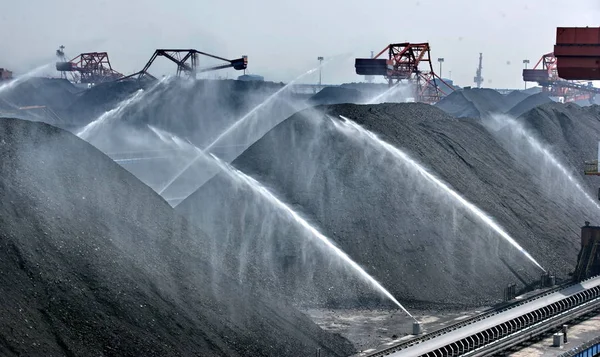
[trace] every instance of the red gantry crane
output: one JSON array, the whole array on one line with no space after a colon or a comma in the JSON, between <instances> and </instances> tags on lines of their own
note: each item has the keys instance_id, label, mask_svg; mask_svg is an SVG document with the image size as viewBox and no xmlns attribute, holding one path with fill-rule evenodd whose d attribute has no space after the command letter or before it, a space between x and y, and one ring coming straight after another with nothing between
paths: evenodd
<instances>
[{"instance_id":1,"label":"red gantry crane","mask_svg":"<svg viewBox=\"0 0 600 357\"><path fill-rule=\"evenodd\" d=\"M233 68L236 70L246 70L248 61L247 56L232 60L230 60L193 49L157 49L142 70L120 79L125 79L137 76L139 80L146 76L154 78L148 71L150 67L157 58L162 56L177 64L177 76L184 74L192 78L198 73L228 68ZM204 68L199 68L199 56L204 56L222 61L224 63Z\"/></svg>"},{"instance_id":2,"label":"red gantry crane","mask_svg":"<svg viewBox=\"0 0 600 357\"><path fill-rule=\"evenodd\" d=\"M593 87L591 82L570 80L559 77L559 63L564 60L559 60L554 53L549 53L542 56L533 69L523 69L523 80L527 82L535 82L542 87L542 91L548 93L550 96L562 98L563 102L570 102L582 100L588 100L592 101L595 95L600 93L600 88Z\"/></svg>"},{"instance_id":3,"label":"red gantry crane","mask_svg":"<svg viewBox=\"0 0 600 357\"><path fill-rule=\"evenodd\" d=\"M407 82L414 86L414 97L417 102L434 103L440 100L445 94L438 85L438 81L443 82L448 89L453 87L444 82L434 71L431 59L429 43L407 43L402 43L390 44L379 53L372 58L356 58L355 63L356 74L368 76L381 75L387 79L390 87L402 82ZM379 58L386 53L388 58Z\"/></svg>"},{"instance_id":4,"label":"red gantry crane","mask_svg":"<svg viewBox=\"0 0 600 357\"><path fill-rule=\"evenodd\" d=\"M113 81L124 76L112 68L107 52L95 52L83 53L67 62L64 52L64 46L60 46L56 53L58 57L63 61L56 62L56 69L61 73L61 78L66 78L66 73L70 72L74 82L83 83L94 84Z\"/></svg>"}]
</instances>

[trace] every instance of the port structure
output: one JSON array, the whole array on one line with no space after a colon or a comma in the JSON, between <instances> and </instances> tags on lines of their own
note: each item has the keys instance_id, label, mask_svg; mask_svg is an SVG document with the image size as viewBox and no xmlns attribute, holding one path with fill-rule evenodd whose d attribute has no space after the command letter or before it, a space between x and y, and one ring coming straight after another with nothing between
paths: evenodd
<instances>
[{"instance_id":1,"label":"port structure","mask_svg":"<svg viewBox=\"0 0 600 357\"><path fill-rule=\"evenodd\" d=\"M60 46L56 53L59 58L59 62L56 62L56 68L61 74L61 78L67 78L67 73L70 73L73 81L77 83L94 84L113 81L123 77L123 75L112 68L109 57L107 52L93 52L83 53L67 62L64 52L64 46Z\"/></svg>"},{"instance_id":2,"label":"port structure","mask_svg":"<svg viewBox=\"0 0 600 357\"><path fill-rule=\"evenodd\" d=\"M557 71L560 78L571 80L600 80L600 27L558 27L556 31L556 43L554 47L554 54L558 61Z\"/></svg>"},{"instance_id":3,"label":"port structure","mask_svg":"<svg viewBox=\"0 0 600 357\"><path fill-rule=\"evenodd\" d=\"M197 73L212 71L228 68L233 68L236 70L246 70L248 61L247 56L232 60L193 49L157 49L153 54L142 70L121 78L119 80L137 77L138 80L147 77L153 79L157 79L148 72L154 61L159 57L163 57L173 62L177 65L176 77L185 76L195 78ZM224 63L203 68L199 67L199 56L203 56L222 61Z\"/></svg>"},{"instance_id":4,"label":"port structure","mask_svg":"<svg viewBox=\"0 0 600 357\"><path fill-rule=\"evenodd\" d=\"M596 226L591 226L589 222L585 221L585 226L581 228L581 248L578 257L577 265L573 274L573 280L577 282L585 280L591 277L600 275L600 227Z\"/></svg>"},{"instance_id":5,"label":"port structure","mask_svg":"<svg viewBox=\"0 0 600 357\"><path fill-rule=\"evenodd\" d=\"M600 93L600 88L593 87L592 82L588 82L579 80L569 80L559 77L559 71L560 61L553 52L551 52L543 55L532 69L523 69L522 75L525 82L535 82L542 87L542 91L546 93L550 96L561 98L560 100L564 102L570 102L582 100L593 101L595 95Z\"/></svg>"},{"instance_id":6,"label":"port structure","mask_svg":"<svg viewBox=\"0 0 600 357\"><path fill-rule=\"evenodd\" d=\"M383 76L388 81L390 88L402 82L408 83L414 87L414 97L417 102L435 103L447 94L442 90L438 84L439 82L444 83L447 88L454 88L447 84L434 72L432 63L429 43L412 43L406 42L400 43L390 44L377 54L371 58L355 58L355 70L358 75L373 76Z\"/></svg>"},{"instance_id":7,"label":"port structure","mask_svg":"<svg viewBox=\"0 0 600 357\"><path fill-rule=\"evenodd\" d=\"M476 70L476 73L474 77L474 84L475 82L477 88L481 88L482 85L484 81L484 78L482 77L483 61L483 53L479 53L479 57L478 66Z\"/></svg>"}]
</instances>

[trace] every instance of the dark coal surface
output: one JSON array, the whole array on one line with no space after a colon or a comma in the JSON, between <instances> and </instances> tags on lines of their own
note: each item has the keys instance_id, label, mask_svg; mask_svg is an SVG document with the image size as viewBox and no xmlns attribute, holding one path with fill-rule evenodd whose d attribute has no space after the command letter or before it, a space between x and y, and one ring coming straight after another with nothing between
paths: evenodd
<instances>
[{"instance_id":1,"label":"dark coal surface","mask_svg":"<svg viewBox=\"0 0 600 357\"><path fill-rule=\"evenodd\" d=\"M184 140L188 140L196 146L203 149L214 143L211 147L212 152L227 160L232 160L277 124L307 105L304 101L298 101L290 91L285 90L274 96L284 86L278 83L223 80L204 80L192 81L184 79L167 79L160 83L147 86L140 100L124 108L120 112L94 131L86 140L106 153L113 153L150 150L163 143L139 140L137 138L154 136L154 141L159 140L148 129L147 124L169 132ZM132 170L142 181L159 189L188 163L184 162L176 168L164 167L158 162L148 162L148 165L139 164ZM186 196L200 186L203 181L198 179L196 166L185 172L165 194L169 197ZM154 166L158 166L159 170L169 173L165 179L155 185L156 180ZM83 127L83 122L80 127L71 129L76 133ZM143 148L138 144L149 144L149 147ZM216 142L223 132L229 132ZM123 98L131 98L133 92Z\"/></svg>"},{"instance_id":2,"label":"dark coal surface","mask_svg":"<svg viewBox=\"0 0 600 357\"><path fill-rule=\"evenodd\" d=\"M464 89L453 92L435 104L436 107L441 109L452 116L459 118L479 118L494 113L503 113L512 107L511 103L512 97L508 98L496 91L492 89L482 88L474 88L470 89Z\"/></svg>"},{"instance_id":3,"label":"dark coal surface","mask_svg":"<svg viewBox=\"0 0 600 357\"><path fill-rule=\"evenodd\" d=\"M40 123L11 119L0 119L0 294L3 300L0 309L0 354L7 356L191 356L311 356L319 346L326 355L345 356L352 353L352 347L346 340L321 330L306 317L274 295L265 296L260 290L249 290L210 264L214 256L206 234L175 215L171 207L150 189L95 148L65 131Z\"/></svg>"},{"instance_id":4,"label":"dark coal surface","mask_svg":"<svg viewBox=\"0 0 600 357\"><path fill-rule=\"evenodd\" d=\"M121 101L125 99L141 88L148 88L153 84L146 82L140 82L136 80L123 80L125 81L103 83L98 84L87 90L83 90L68 108L70 123L72 126L77 127L88 123L106 111L110 110Z\"/></svg>"},{"instance_id":5,"label":"dark coal surface","mask_svg":"<svg viewBox=\"0 0 600 357\"><path fill-rule=\"evenodd\" d=\"M360 90L352 88L342 87L326 87L310 98L309 99L309 103L312 105L328 105L333 104L356 103L360 103L365 101L365 96Z\"/></svg>"},{"instance_id":6,"label":"dark coal surface","mask_svg":"<svg viewBox=\"0 0 600 357\"><path fill-rule=\"evenodd\" d=\"M478 121L473 119L456 119L436 108L421 104L384 104L375 106L337 105L320 108L328 115L306 111L293 116L273 129L234 161L233 165L262 183L304 215L403 302L413 307L423 307L441 310L467 306L483 306L501 301L504 285L515 281L521 289L539 279L540 271L518 252L440 191L392 157L377 150L361 139L345 135L335 129L331 117L342 115L352 119L410 155L492 217L545 267L557 273L560 279L567 279L574 266L579 248L579 226L587 219L591 219L597 214L584 204L574 205L545 194L537 181L540 175L537 170L512 157ZM293 223L265 210L267 206L232 183L226 175L215 176L176 209L211 232L226 229L250 246L259 245L264 239L303 240L290 227ZM543 106L532 111L526 121L537 126L541 136L551 142L554 135L567 146L592 126L596 129L585 136L577 150L566 151L570 167L597 148L587 143L600 127L598 112L581 112L575 107L547 108ZM272 266L281 267L292 258L302 267L304 250L275 251L270 256ZM342 292L351 292L354 304L360 306L372 301L372 292L356 284ZM320 287L327 278L334 291L348 279L315 274L313 286ZM263 219L253 220L254 229L246 231L248 224L238 223L256 215ZM340 304L332 293L329 302L333 305ZM277 279L298 281L283 275Z\"/></svg>"},{"instance_id":7,"label":"dark coal surface","mask_svg":"<svg viewBox=\"0 0 600 357\"><path fill-rule=\"evenodd\" d=\"M524 100L532 94L519 90L515 90L505 95L505 102L508 107L513 107Z\"/></svg>"},{"instance_id":8,"label":"dark coal surface","mask_svg":"<svg viewBox=\"0 0 600 357\"><path fill-rule=\"evenodd\" d=\"M55 124L59 124L64 121L68 114L67 109L76 98L77 93L81 91L66 79L33 77L17 83L11 88L0 93L0 110L32 120L45 121ZM18 110L18 108L32 106L45 106L55 112L56 116L44 114L39 111L22 110Z\"/></svg>"},{"instance_id":9,"label":"dark coal surface","mask_svg":"<svg viewBox=\"0 0 600 357\"><path fill-rule=\"evenodd\" d=\"M140 101L125 108L116 120L111 123L111 130L118 131L121 124L144 128L149 124L189 140L199 147L203 147L209 144L225 130L284 86L278 83L225 80L200 80L194 81L172 78L145 87L146 92ZM256 113L264 118L260 121L268 123L270 118L279 118L277 124L296 111L289 103L289 92L285 92L275 100L267 102L264 106L267 110ZM111 100L111 106L116 107L119 102L131 96L138 88L128 86L118 101ZM230 138L231 143L242 144L254 128L245 128L243 136ZM111 88L107 87L103 89L93 88L103 92L89 93L90 99L105 96L112 92ZM275 123L263 131L260 136L275 125ZM82 126L96 117L82 123ZM95 107L86 103L83 106ZM227 142L220 144L231 144Z\"/></svg>"},{"instance_id":10,"label":"dark coal surface","mask_svg":"<svg viewBox=\"0 0 600 357\"><path fill-rule=\"evenodd\" d=\"M598 159L598 143L600 136L600 106L596 105L583 107L571 103L565 104L551 102L537 107L521 115L518 119L524 126L547 144L574 176L584 180L590 189L591 197L596 197L595 192L599 185L597 177L591 176L582 176L584 161Z\"/></svg>"},{"instance_id":11,"label":"dark coal surface","mask_svg":"<svg viewBox=\"0 0 600 357\"><path fill-rule=\"evenodd\" d=\"M549 98L548 94L544 92L541 92L536 94L529 96L520 102L514 105L506 114L512 117L518 117L523 114L541 105L554 102Z\"/></svg>"}]
</instances>

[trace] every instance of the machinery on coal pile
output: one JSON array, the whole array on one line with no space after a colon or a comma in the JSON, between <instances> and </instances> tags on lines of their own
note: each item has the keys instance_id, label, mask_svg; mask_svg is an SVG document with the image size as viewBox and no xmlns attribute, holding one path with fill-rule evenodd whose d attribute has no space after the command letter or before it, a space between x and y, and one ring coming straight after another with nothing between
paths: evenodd
<instances>
[{"instance_id":1,"label":"machinery on coal pile","mask_svg":"<svg viewBox=\"0 0 600 357\"><path fill-rule=\"evenodd\" d=\"M56 70L61 73L61 77L66 79L69 72L74 83L95 84L113 81L124 76L112 68L107 52L96 52L82 53L76 57L68 61L64 51L65 46L61 46L56 50L56 54L60 61L56 63Z\"/></svg>"},{"instance_id":2,"label":"machinery on coal pile","mask_svg":"<svg viewBox=\"0 0 600 357\"><path fill-rule=\"evenodd\" d=\"M355 58L355 69L357 74L367 76L383 76L388 82L390 87L405 82L414 87L414 97L416 101L433 104L438 101L447 94L440 87L437 83L444 83L446 88L454 88L445 82L434 72L431 57L429 43L407 43L401 43L391 44L387 46L380 52L371 58ZM423 69L419 68L422 64L428 68ZM387 58L379 58L387 54Z\"/></svg>"},{"instance_id":3,"label":"machinery on coal pile","mask_svg":"<svg viewBox=\"0 0 600 357\"><path fill-rule=\"evenodd\" d=\"M147 71L158 57L163 57L168 59L177 65L177 76L184 74L191 78L195 78L197 73L212 71L228 68L232 68L236 70L246 70L248 61L247 56L232 60L225 59L225 58L203 52L193 49L157 49L142 70L119 79L122 80L134 77L141 79L147 77L157 79ZM224 62L223 63L203 68L199 68L199 56L203 56Z\"/></svg>"}]
</instances>

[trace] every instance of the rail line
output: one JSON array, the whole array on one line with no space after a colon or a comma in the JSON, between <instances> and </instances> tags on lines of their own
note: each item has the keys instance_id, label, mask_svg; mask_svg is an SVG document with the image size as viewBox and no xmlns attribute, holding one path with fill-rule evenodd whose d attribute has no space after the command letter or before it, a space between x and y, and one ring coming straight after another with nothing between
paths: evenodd
<instances>
[{"instance_id":1,"label":"rail line","mask_svg":"<svg viewBox=\"0 0 600 357\"><path fill-rule=\"evenodd\" d=\"M481 356L488 354L492 351L498 351L539 334L563 320L570 320L600 308L600 277L594 277L578 284L571 283L567 284L499 309L495 309L447 327L395 345L367 353L367 350L355 356L368 357L391 356L456 356L460 355Z\"/></svg>"}]
</instances>

